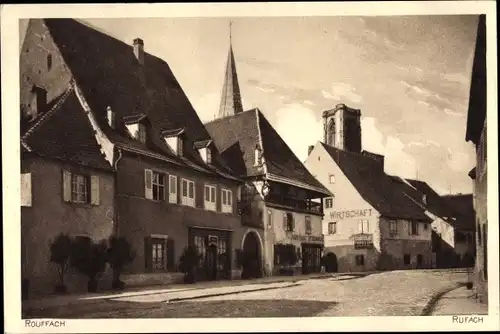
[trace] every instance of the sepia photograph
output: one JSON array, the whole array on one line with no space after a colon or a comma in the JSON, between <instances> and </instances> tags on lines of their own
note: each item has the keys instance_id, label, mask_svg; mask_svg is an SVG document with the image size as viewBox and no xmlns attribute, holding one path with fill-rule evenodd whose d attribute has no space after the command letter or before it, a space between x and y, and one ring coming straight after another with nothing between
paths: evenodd
<instances>
[{"instance_id":1,"label":"sepia photograph","mask_svg":"<svg viewBox=\"0 0 500 334\"><path fill-rule=\"evenodd\" d=\"M186 325L201 318L217 321L230 331L248 331L239 318L264 330L286 330L288 320L320 319L331 332L339 320L352 318L348 330L386 328L383 319L399 319L399 328L438 318L447 329L499 329L498 286L498 229L496 27L495 4L489 1L436 3L437 12L426 13L421 7L391 14L389 3L379 3L380 14L363 9L364 3L345 4L346 12L331 10L328 4L302 4L303 14L291 4L253 3L225 5L159 5L81 5L82 11L65 5L29 6L34 12L3 8L2 37L2 50L8 37L12 64L2 51L2 98L9 94L9 108L2 102L3 174L5 193L17 198L8 203L4 194L4 230L14 233L4 237L4 262L12 251L8 290L19 307L12 316L12 332L70 331L96 320L121 319L112 328L150 332L165 327L140 325L142 320L182 320L168 331L208 331L212 325ZM377 325L357 327L367 316L377 320ZM126 325L135 318L135 329ZM493 172L488 183L487 168ZM275 325L265 326L270 317Z\"/></svg>"}]
</instances>

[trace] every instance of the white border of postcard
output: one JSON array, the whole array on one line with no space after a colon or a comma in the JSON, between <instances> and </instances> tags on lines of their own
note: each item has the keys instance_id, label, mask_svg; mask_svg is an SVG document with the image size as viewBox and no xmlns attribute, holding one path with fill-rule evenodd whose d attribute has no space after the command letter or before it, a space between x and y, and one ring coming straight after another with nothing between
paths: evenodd
<instances>
[{"instance_id":1,"label":"white border of postcard","mask_svg":"<svg viewBox=\"0 0 500 334\"><path fill-rule=\"evenodd\" d=\"M245 3L161 4L100 4L2 5L1 11L2 103L3 201L4 255L4 285L5 333L27 333L164 332L209 332L312 331L424 331L439 330L464 331L499 330L499 287L498 226L497 89L496 3L492 1L440 1L411 2L402 2ZM213 319L150 319L65 320L65 327L53 328L42 327L34 328L27 327L21 318L20 242L20 186L17 175L21 172L19 164L14 162L20 161L19 145L11 144L19 138L19 31L19 18L68 17L76 18L159 17L290 16L352 16L431 15L464 14L487 14L487 85L488 130L489 167L488 184L489 255L489 315L484 317L481 323L452 323L452 316L434 317L362 317L273 318Z\"/></svg>"}]
</instances>

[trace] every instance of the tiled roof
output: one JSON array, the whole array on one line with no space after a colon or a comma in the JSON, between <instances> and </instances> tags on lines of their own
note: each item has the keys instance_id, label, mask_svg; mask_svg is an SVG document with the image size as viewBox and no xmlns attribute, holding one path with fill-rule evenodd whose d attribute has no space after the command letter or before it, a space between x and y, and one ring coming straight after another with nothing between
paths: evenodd
<instances>
[{"instance_id":1,"label":"tiled roof","mask_svg":"<svg viewBox=\"0 0 500 334\"><path fill-rule=\"evenodd\" d=\"M74 91L70 88L63 98L59 99L52 110L46 113L44 118L40 120L26 132L22 136L21 143L24 152L30 151L42 156L63 160L91 167L107 170L112 170L111 165L106 161L94 134L92 126L85 112L82 108Z\"/></svg>"},{"instance_id":2,"label":"tiled roof","mask_svg":"<svg viewBox=\"0 0 500 334\"><path fill-rule=\"evenodd\" d=\"M467 229L474 228L474 211L472 207L472 195L470 195L470 210L472 210L472 216L466 214L460 213L460 209L457 209L455 204L451 201L447 201L447 196L440 196L430 185L425 182L420 180L407 179L405 180L419 192L418 198L422 198L425 193L427 203L425 206L428 211L442 218L454 227L462 229ZM465 195L462 203L467 206L467 195ZM417 199L414 195L413 198Z\"/></svg>"},{"instance_id":3,"label":"tiled roof","mask_svg":"<svg viewBox=\"0 0 500 334\"><path fill-rule=\"evenodd\" d=\"M356 189L363 199L375 208L381 215L389 218L418 220L430 222L430 218L426 215L424 210L408 197L403 195L403 187L391 177L385 173L380 163L370 157L357 153L347 152L325 144L321 143L325 149Z\"/></svg>"},{"instance_id":4,"label":"tiled roof","mask_svg":"<svg viewBox=\"0 0 500 334\"><path fill-rule=\"evenodd\" d=\"M132 46L94 29L73 19L43 19L75 80L101 128L112 141L126 148L152 155L160 155L181 165L188 166L208 173L226 176L232 173L220 156L216 151L212 153L213 168L206 165L194 147L194 142L210 139L209 135L168 65L165 61L144 51L144 65L140 65L134 54ZM146 146L129 137L124 125L126 120L133 118L144 119L144 114L147 118L150 141ZM168 147L163 138L165 132L185 128L185 143L182 157L176 156ZM115 113L116 130L111 129L106 121L106 111L109 105Z\"/></svg>"},{"instance_id":5,"label":"tiled roof","mask_svg":"<svg viewBox=\"0 0 500 334\"><path fill-rule=\"evenodd\" d=\"M465 141L471 141L478 144L486 116L486 95L487 87L486 80L487 76L486 69L486 15L484 14L479 15L474 57L471 76L471 82L469 94L469 99L466 134Z\"/></svg>"},{"instance_id":6,"label":"tiled roof","mask_svg":"<svg viewBox=\"0 0 500 334\"><path fill-rule=\"evenodd\" d=\"M243 112L243 109L238 79L235 62L233 50L231 44L230 46L226 66L226 68L220 104L218 118L229 116Z\"/></svg>"},{"instance_id":7,"label":"tiled roof","mask_svg":"<svg viewBox=\"0 0 500 334\"><path fill-rule=\"evenodd\" d=\"M231 163L231 168L241 176L273 175L295 183L300 187L300 183L319 192L330 195L330 192L317 181L296 156L264 116L259 109L252 109L235 115L217 119L206 124L206 128L210 132L215 144L226 160ZM261 147L264 159L264 166L255 166L255 147Z\"/></svg>"},{"instance_id":8,"label":"tiled roof","mask_svg":"<svg viewBox=\"0 0 500 334\"><path fill-rule=\"evenodd\" d=\"M199 141L194 143L195 148L198 149L205 148L211 144L212 142L212 140L205 140L203 141Z\"/></svg>"},{"instance_id":9,"label":"tiled roof","mask_svg":"<svg viewBox=\"0 0 500 334\"><path fill-rule=\"evenodd\" d=\"M457 218L462 218L460 222L464 222L464 225L460 225L461 227L474 229L475 213L473 202L473 194L457 194L455 195L446 195L442 197L456 214Z\"/></svg>"}]
</instances>

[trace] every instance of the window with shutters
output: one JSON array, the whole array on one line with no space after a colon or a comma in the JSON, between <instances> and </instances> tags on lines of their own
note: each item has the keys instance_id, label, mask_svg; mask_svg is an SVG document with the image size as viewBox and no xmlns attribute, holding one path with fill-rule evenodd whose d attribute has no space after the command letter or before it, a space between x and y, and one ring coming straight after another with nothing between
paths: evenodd
<instances>
[{"instance_id":1,"label":"window with shutters","mask_svg":"<svg viewBox=\"0 0 500 334\"><path fill-rule=\"evenodd\" d=\"M152 247L152 269L155 270L161 269L165 269L166 265L166 243L164 239L152 239L151 245Z\"/></svg>"},{"instance_id":2,"label":"window with shutters","mask_svg":"<svg viewBox=\"0 0 500 334\"><path fill-rule=\"evenodd\" d=\"M88 203L94 205L100 205L100 199L99 176L91 175L92 176L76 173L72 173L67 170L63 170L63 199L65 202L80 203Z\"/></svg>"},{"instance_id":3,"label":"window with shutters","mask_svg":"<svg viewBox=\"0 0 500 334\"><path fill-rule=\"evenodd\" d=\"M185 205L195 207L195 182L184 178L182 180L182 197L181 195L182 200L182 204Z\"/></svg>"},{"instance_id":4,"label":"window with shutters","mask_svg":"<svg viewBox=\"0 0 500 334\"><path fill-rule=\"evenodd\" d=\"M174 243L172 239L165 235L154 234L149 236L145 237L145 262L146 270L151 271L176 271L175 265L174 248Z\"/></svg>"},{"instance_id":5,"label":"window with shutters","mask_svg":"<svg viewBox=\"0 0 500 334\"><path fill-rule=\"evenodd\" d=\"M232 191L228 189L221 189L221 200L222 204L221 207L221 211L227 213L233 213L233 204Z\"/></svg>"},{"instance_id":6,"label":"window with shutters","mask_svg":"<svg viewBox=\"0 0 500 334\"><path fill-rule=\"evenodd\" d=\"M153 170L152 177L152 190L153 200L165 200L165 175L161 173L155 172Z\"/></svg>"},{"instance_id":7,"label":"window with shutters","mask_svg":"<svg viewBox=\"0 0 500 334\"><path fill-rule=\"evenodd\" d=\"M216 211L216 187L211 185L205 185L204 190L204 206L206 210Z\"/></svg>"},{"instance_id":8,"label":"window with shutters","mask_svg":"<svg viewBox=\"0 0 500 334\"><path fill-rule=\"evenodd\" d=\"M178 201L177 188L177 176L173 175L169 175L169 202L171 203L175 203L175 205Z\"/></svg>"},{"instance_id":9,"label":"window with shutters","mask_svg":"<svg viewBox=\"0 0 500 334\"><path fill-rule=\"evenodd\" d=\"M89 202L89 184L87 175L76 174L72 174L71 179L71 198L72 202L79 203L85 203Z\"/></svg>"}]
</instances>

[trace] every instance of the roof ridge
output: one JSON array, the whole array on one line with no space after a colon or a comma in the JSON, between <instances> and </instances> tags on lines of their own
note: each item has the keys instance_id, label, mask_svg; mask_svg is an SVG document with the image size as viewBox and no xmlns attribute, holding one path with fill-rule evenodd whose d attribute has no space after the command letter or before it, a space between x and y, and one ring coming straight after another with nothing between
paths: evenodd
<instances>
[{"instance_id":1,"label":"roof ridge","mask_svg":"<svg viewBox=\"0 0 500 334\"><path fill-rule=\"evenodd\" d=\"M260 121L260 117L259 115L260 111L256 108L255 107L256 119L258 136L258 140L259 144L262 154L263 159L262 160L262 164L266 178L268 177L267 160L265 157L264 153L264 148L263 144L261 126Z\"/></svg>"},{"instance_id":2,"label":"roof ridge","mask_svg":"<svg viewBox=\"0 0 500 334\"><path fill-rule=\"evenodd\" d=\"M70 94L74 89L72 84L73 78L70 82L68 89L65 91L61 97L55 104L51 109L41 116L39 120L31 127L29 128L21 138L23 140L27 139L36 129L53 115L60 107L65 101Z\"/></svg>"}]
</instances>

